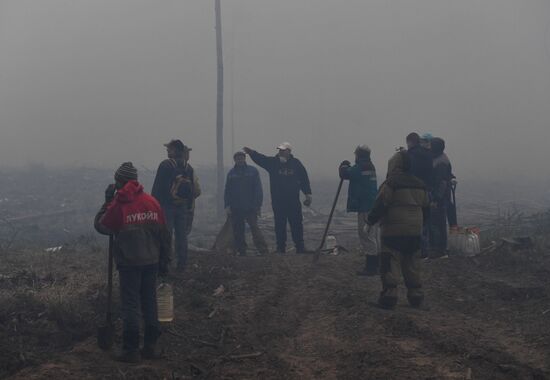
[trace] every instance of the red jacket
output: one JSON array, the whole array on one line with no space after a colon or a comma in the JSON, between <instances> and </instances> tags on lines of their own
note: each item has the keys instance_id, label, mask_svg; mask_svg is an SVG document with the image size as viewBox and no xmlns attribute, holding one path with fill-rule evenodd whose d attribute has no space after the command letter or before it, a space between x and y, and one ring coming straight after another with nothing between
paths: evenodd
<instances>
[{"instance_id":1,"label":"red jacket","mask_svg":"<svg viewBox=\"0 0 550 380\"><path fill-rule=\"evenodd\" d=\"M171 238L165 223L163 212L158 202L151 196L143 191L143 186L136 181L129 181L122 189L118 190L113 201L105 204L96 216L95 225L99 233L115 235L115 249L114 254L117 265L129 266L138 265L150 265L160 263L166 265L170 260Z\"/></svg>"}]
</instances>

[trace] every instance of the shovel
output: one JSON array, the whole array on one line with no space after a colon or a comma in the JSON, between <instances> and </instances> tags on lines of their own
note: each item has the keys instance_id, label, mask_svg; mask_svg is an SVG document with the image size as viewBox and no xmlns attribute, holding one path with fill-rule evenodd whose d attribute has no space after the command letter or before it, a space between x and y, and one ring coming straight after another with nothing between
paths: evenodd
<instances>
[{"instance_id":1,"label":"shovel","mask_svg":"<svg viewBox=\"0 0 550 380\"><path fill-rule=\"evenodd\" d=\"M98 347L103 350L109 350L113 346L114 340L114 327L112 319L112 286L113 264L113 237L111 234L109 237L109 241L108 270L108 286L107 305L106 320L104 325L98 328L97 339Z\"/></svg>"},{"instance_id":2,"label":"shovel","mask_svg":"<svg viewBox=\"0 0 550 380\"><path fill-rule=\"evenodd\" d=\"M451 207L448 210L448 217L449 225L452 226L458 226L457 215L456 192L456 183L451 185L451 189L452 203Z\"/></svg>"},{"instance_id":3,"label":"shovel","mask_svg":"<svg viewBox=\"0 0 550 380\"><path fill-rule=\"evenodd\" d=\"M319 259L322 250L325 244L328 233L333 216L339 197L341 190L343 185L344 179L340 179L340 181L338 187L332 206L331 210L322 238L321 242L318 248L315 252L313 258L313 262L316 263Z\"/></svg>"}]
</instances>

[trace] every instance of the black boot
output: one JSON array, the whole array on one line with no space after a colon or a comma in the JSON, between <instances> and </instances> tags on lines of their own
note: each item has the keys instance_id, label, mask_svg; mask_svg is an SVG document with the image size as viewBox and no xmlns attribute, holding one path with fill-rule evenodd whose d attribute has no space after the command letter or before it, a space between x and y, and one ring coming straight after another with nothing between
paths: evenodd
<instances>
[{"instance_id":1,"label":"black boot","mask_svg":"<svg viewBox=\"0 0 550 380\"><path fill-rule=\"evenodd\" d=\"M144 345L141 351L141 357L144 359L152 360L156 359L160 359L161 357L160 353L156 350L156 345L158 338L161 334L159 328L156 326L146 326L144 333Z\"/></svg>"},{"instance_id":2,"label":"black boot","mask_svg":"<svg viewBox=\"0 0 550 380\"><path fill-rule=\"evenodd\" d=\"M378 304L381 308L390 310L394 308L396 306L397 302L397 292L396 288L387 288L381 292L378 300Z\"/></svg>"},{"instance_id":3,"label":"black boot","mask_svg":"<svg viewBox=\"0 0 550 380\"><path fill-rule=\"evenodd\" d=\"M114 358L116 361L128 363L139 363L141 358L139 351L139 331L135 330L123 331L123 344L122 349L120 353L116 354Z\"/></svg>"},{"instance_id":4,"label":"black boot","mask_svg":"<svg viewBox=\"0 0 550 380\"><path fill-rule=\"evenodd\" d=\"M379 271L379 256L377 255L366 255L365 267L362 271L358 271L356 275L363 276L374 276L378 275Z\"/></svg>"}]
</instances>

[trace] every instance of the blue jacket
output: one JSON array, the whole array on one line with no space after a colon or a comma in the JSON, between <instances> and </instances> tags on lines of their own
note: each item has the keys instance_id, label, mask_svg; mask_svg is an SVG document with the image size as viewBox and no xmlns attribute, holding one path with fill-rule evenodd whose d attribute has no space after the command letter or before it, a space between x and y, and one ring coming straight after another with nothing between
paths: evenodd
<instances>
[{"instance_id":1,"label":"blue jacket","mask_svg":"<svg viewBox=\"0 0 550 380\"><path fill-rule=\"evenodd\" d=\"M247 212L259 210L261 208L263 200L263 193L262 186L258 170L254 167L245 165L241 167L236 166L228 172L225 187L224 197L225 207L229 207L233 211L242 211Z\"/></svg>"},{"instance_id":2,"label":"blue jacket","mask_svg":"<svg viewBox=\"0 0 550 380\"><path fill-rule=\"evenodd\" d=\"M375 167L370 160L359 160L352 166L341 166L339 171L341 178L350 181L348 190L347 211L350 212L369 212L373 207L377 194L377 180Z\"/></svg>"}]
</instances>

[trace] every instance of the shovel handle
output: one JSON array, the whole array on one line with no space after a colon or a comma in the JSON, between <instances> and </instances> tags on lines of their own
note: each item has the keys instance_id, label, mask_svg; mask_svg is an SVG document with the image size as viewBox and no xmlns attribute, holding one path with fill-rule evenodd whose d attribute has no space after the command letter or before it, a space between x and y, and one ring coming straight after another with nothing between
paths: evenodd
<instances>
[{"instance_id":1,"label":"shovel handle","mask_svg":"<svg viewBox=\"0 0 550 380\"><path fill-rule=\"evenodd\" d=\"M341 177L338 187L332 206L326 226L319 247L315 253L314 258L314 262L316 262L319 258L319 254L325 243L326 239L334 213L339 197L343 185L344 179L342 178Z\"/></svg>"},{"instance_id":2,"label":"shovel handle","mask_svg":"<svg viewBox=\"0 0 550 380\"><path fill-rule=\"evenodd\" d=\"M113 235L109 235L108 258L108 264L107 299L107 311L106 318L107 324L111 324L112 314L112 299L113 277L113 245L114 240Z\"/></svg>"}]
</instances>

